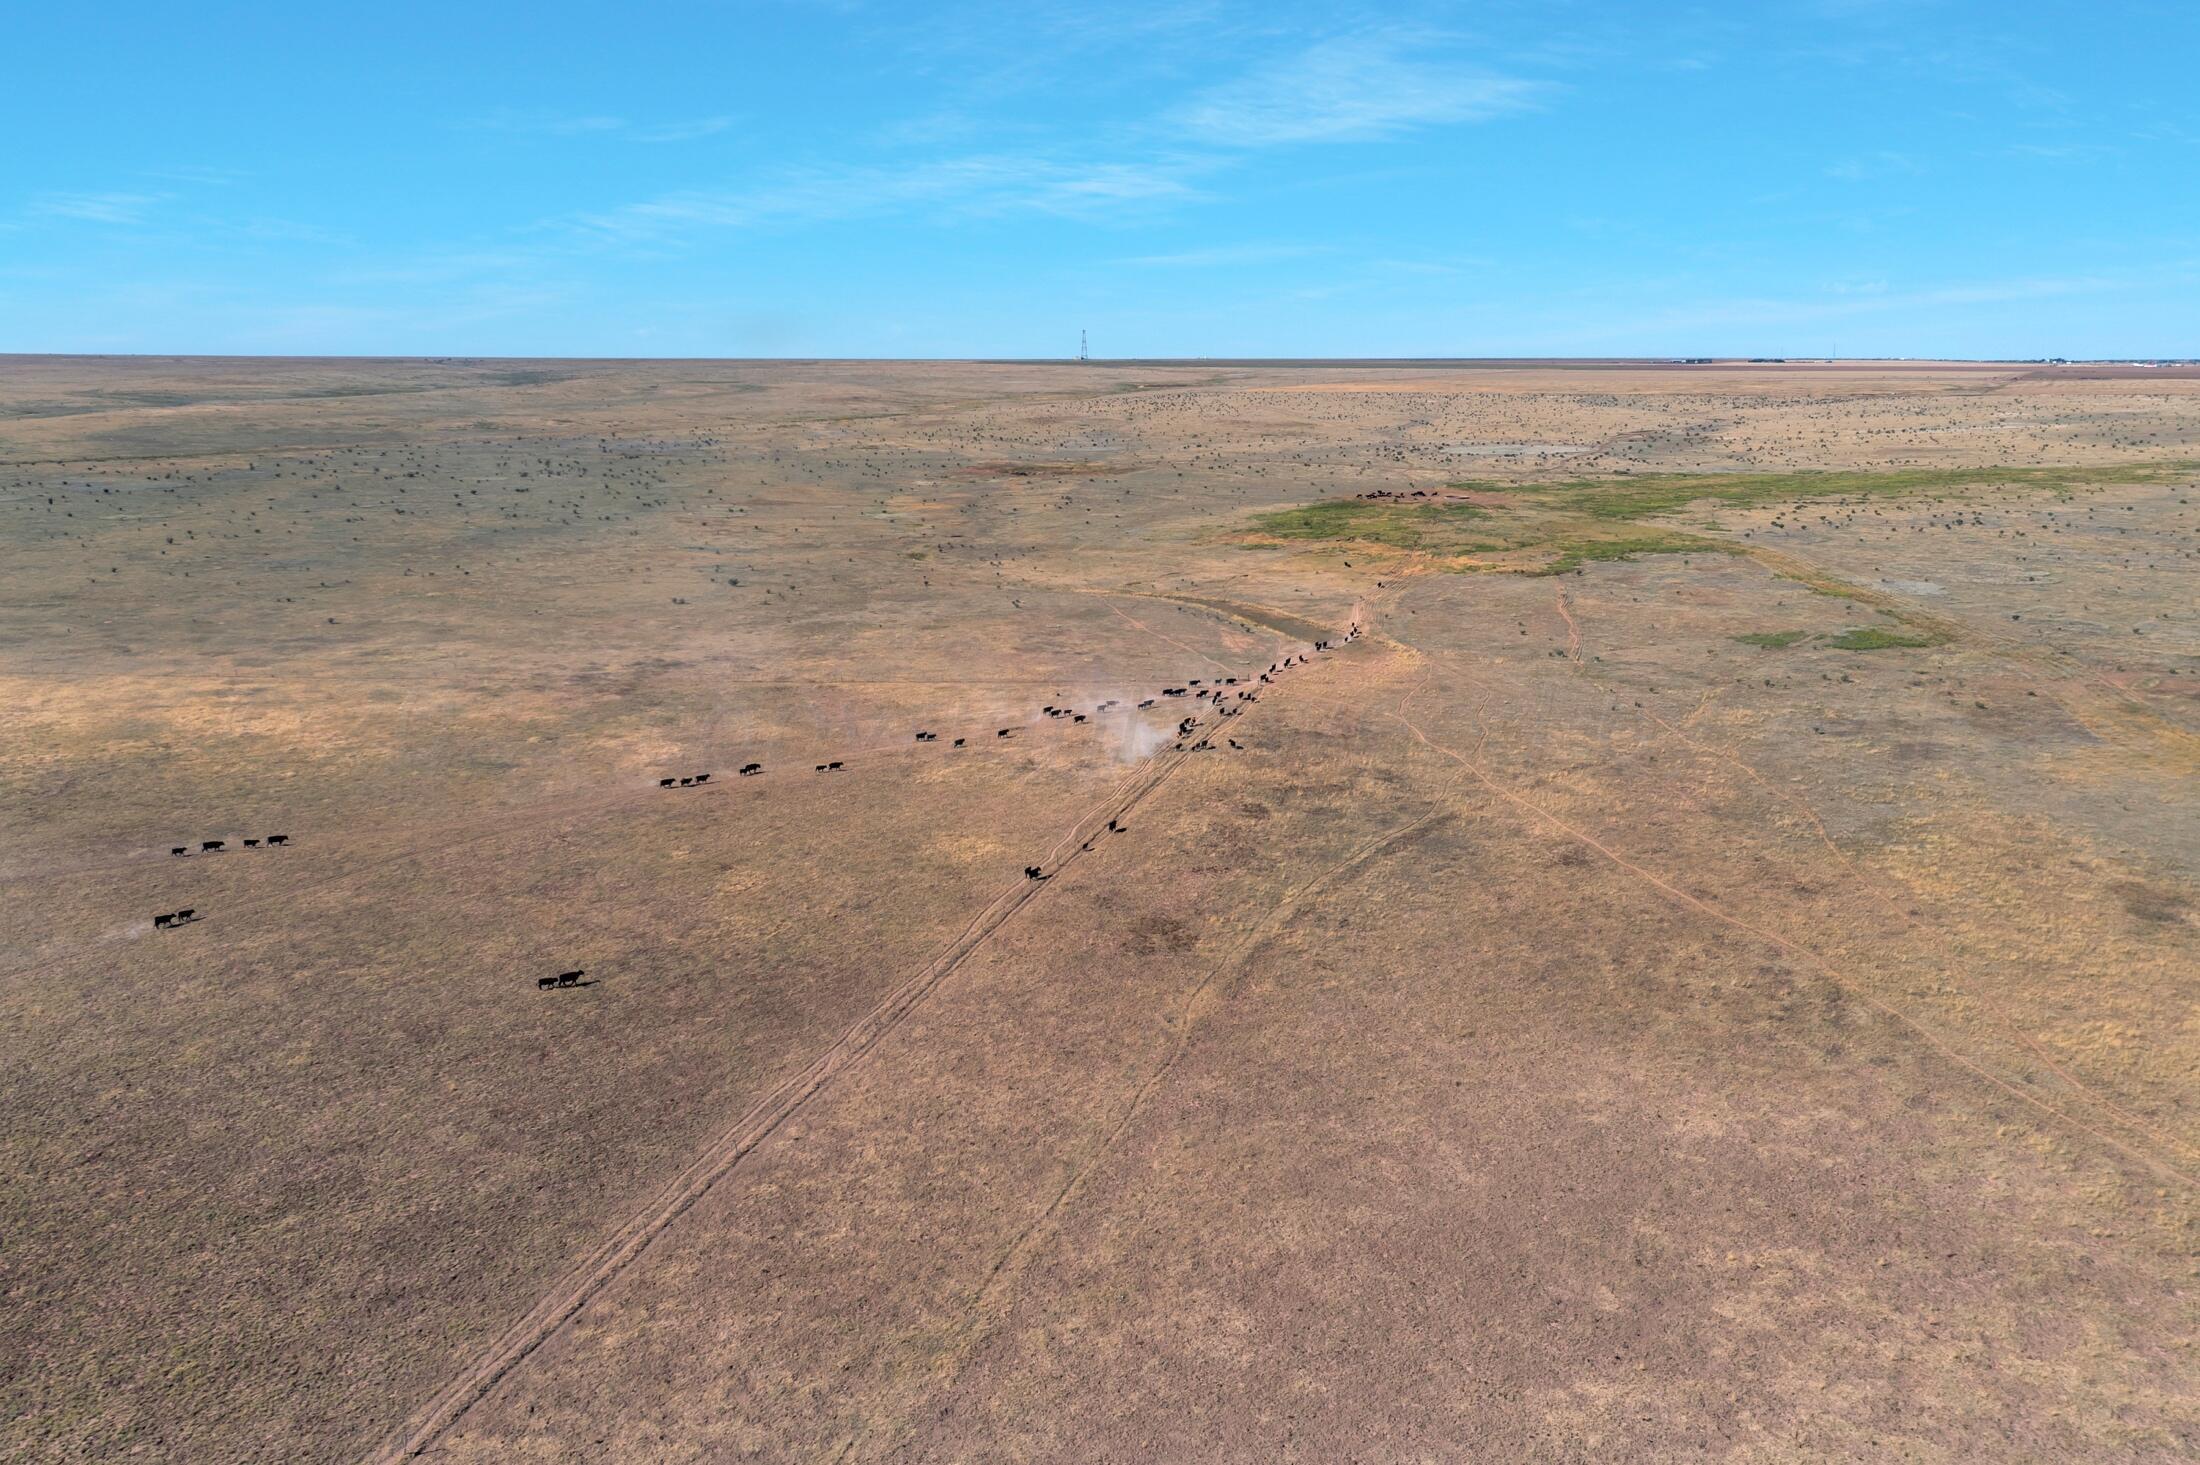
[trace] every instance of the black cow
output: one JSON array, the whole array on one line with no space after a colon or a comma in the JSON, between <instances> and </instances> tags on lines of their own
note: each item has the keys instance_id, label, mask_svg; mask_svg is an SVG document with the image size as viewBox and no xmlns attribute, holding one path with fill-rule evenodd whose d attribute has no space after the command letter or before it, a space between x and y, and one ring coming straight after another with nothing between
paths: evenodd
<instances>
[{"instance_id":1,"label":"black cow","mask_svg":"<svg viewBox=\"0 0 2200 1465\"><path fill-rule=\"evenodd\" d=\"M828 771L837 771L843 769L843 763L840 761L833 761L827 764Z\"/></svg>"},{"instance_id":2,"label":"black cow","mask_svg":"<svg viewBox=\"0 0 2200 1465\"><path fill-rule=\"evenodd\" d=\"M743 766L739 771L741 776L753 776L763 772L761 763L752 762Z\"/></svg>"},{"instance_id":3,"label":"black cow","mask_svg":"<svg viewBox=\"0 0 2200 1465\"><path fill-rule=\"evenodd\" d=\"M1013 728L1002 728L997 731L996 738L1005 738L1012 735Z\"/></svg>"},{"instance_id":4,"label":"black cow","mask_svg":"<svg viewBox=\"0 0 2200 1465\"><path fill-rule=\"evenodd\" d=\"M555 981L557 986L561 988L577 986L586 972L578 969L557 974Z\"/></svg>"},{"instance_id":5,"label":"black cow","mask_svg":"<svg viewBox=\"0 0 2200 1465\"><path fill-rule=\"evenodd\" d=\"M173 847L171 851L172 856L184 856L188 854L188 846L182 847Z\"/></svg>"},{"instance_id":6,"label":"black cow","mask_svg":"<svg viewBox=\"0 0 2200 1465\"><path fill-rule=\"evenodd\" d=\"M822 772L827 770L827 765L821 763L821 764L815 766L815 771Z\"/></svg>"},{"instance_id":7,"label":"black cow","mask_svg":"<svg viewBox=\"0 0 2200 1465\"><path fill-rule=\"evenodd\" d=\"M955 738L953 742L952 746L958 748L965 746L965 738Z\"/></svg>"},{"instance_id":8,"label":"black cow","mask_svg":"<svg viewBox=\"0 0 2200 1465\"><path fill-rule=\"evenodd\" d=\"M662 788L674 786L677 781L674 777L667 777L659 780L658 786Z\"/></svg>"},{"instance_id":9,"label":"black cow","mask_svg":"<svg viewBox=\"0 0 2200 1465\"><path fill-rule=\"evenodd\" d=\"M694 780L695 784L700 785L708 783L711 774L707 772L695 775Z\"/></svg>"},{"instance_id":10,"label":"black cow","mask_svg":"<svg viewBox=\"0 0 2200 1465\"><path fill-rule=\"evenodd\" d=\"M174 919L178 924L190 921L195 918L195 908L184 908L176 913Z\"/></svg>"},{"instance_id":11,"label":"black cow","mask_svg":"<svg viewBox=\"0 0 2200 1465\"><path fill-rule=\"evenodd\" d=\"M1087 721L1086 715L1082 714L1075 714L1072 720L1076 723L1083 723Z\"/></svg>"},{"instance_id":12,"label":"black cow","mask_svg":"<svg viewBox=\"0 0 2200 1465\"><path fill-rule=\"evenodd\" d=\"M1116 818L1111 818L1108 822L1106 827L1109 832L1120 832L1120 827Z\"/></svg>"},{"instance_id":13,"label":"black cow","mask_svg":"<svg viewBox=\"0 0 2200 1465\"><path fill-rule=\"evenodd\" d=\"M201 842L201 852L218 852L224 849L225 842L221 840L209 840Z\"/></svg>"},{"instance_id":14,"label":"black cow","mask_svg":"<svg viewBox=\"0 0 2200 1465\"><path fill-rule=\"evenodd\" d=\"M537 979L538 990L548 990L557 985L557 978L550 976L544 976Z\"/></svg>"},{"instance_id":15,"label":"black cow","mask_svg":"<svg viewBox=\"0 0 2200 1465\"><path fill-rule=\"evenodd\" d=\"M1037 880L1044 878L1041 866L1032 865L1024 867L1024 872L1029 879Z\"/></svg>"},{"instance_id":16,"label":"black cow","mask_svg":"<svg viewBox=\"0 0 2200 1465\"><path fill-rule=\"evenodd\" d=\"M924 731L920 731L915 734L915 741L922 742L935 740L935 735L929 732Z\"/></svg>"},{"instance_id":17,"label":"black cow","mask_svg":"<svg viewBox=\"0 0 2200 1465\"><path fill-rule=\"evenodd\" d=\"M289 836L280 834L267 836L266 843L270 846L282 846L287 845Z\"/></svg>"},{"instance_id":18,"label":"black cow","mask_svg":"<svg viewBox=\"0 0 2200 1465\"><path fill-rule=\"evenodd\" d=\"M1138 708L1143 709L1155 705L1155 699L1146 699L1138 703Z\"/></svg>"},{"instance_id":19,"label":"black cow","mask_svg":"<svg viewBox=\"0 0 2200 1465\"><path fill-rule=\"evenodd\" d=\"M685 787L693 786L694 780L692 777L683 777L678 780L678 786Z\"/></svg>"},{"instance_id":20,"label":"black cow","mask_svg":"<svg viewBox=\"0 0 2200 1465\"><path fill-rule=\"evenodd\" d=\"M165 929L171 926L175 919L174 914L158 914L153 919L154 929Z\"/></svg>"}]
</instances>

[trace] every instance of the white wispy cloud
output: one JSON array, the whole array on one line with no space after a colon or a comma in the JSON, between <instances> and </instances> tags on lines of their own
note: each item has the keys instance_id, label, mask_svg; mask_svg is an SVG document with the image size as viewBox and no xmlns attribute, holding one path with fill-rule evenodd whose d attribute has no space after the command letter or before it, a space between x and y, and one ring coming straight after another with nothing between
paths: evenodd
<instances>
[{"instance_id":1,"label":"white wispy cloud","mask_svg":"<svg viewBox=\"0 0 2200 1465\"><path fill-rule=\"evenodd\" d=\"M1548 90L1544 83L1495 73L1470 64L1439 38L1419 31L1388 30L1330 39L1203 92L1175 111L1170 120L1199 141L1230 147L1260 147L1298 143L1373 140L1428 126L1482 120L1537 106Z\"/></svg>"},{"instance_id":2,"label":"white wispy cloud","mask_svg":"<svg viewBox=\"0 0 2200 1465\"><path fill-rule=\"evenodd\" d=\"M581 233L607 242L672 242L690 232L820 222L925 209L973 213L1032 211L1077 216L1109 214L1131 207L1196 197L1188 179L1202 168L1196 160L1135 162L1065 162L1032 155L974 155L899 166L831 166L793 172L750 186L682 190L609 210L580 215L569 223Z\"/></svg>"},{"instance_id":3,"label":"white wispy cloud","mask_svg":"<svg viewBox=\"0 0 2200 1465\"><path fill-rule=\"evenodd\" d=\"M1092 138L1076 151L1038 145L926 158L850 160L799 168L736 183L703 184L551 221L551 227L590 241L639 247L676 247L700 233L927 213L943 217L1032 212L1119 223L1204 197L1196 183L1230 170L1250 148L1388 137L1415 128L1482 119L1537 105L1546 85L1481 69L1458 54L1456 43L1436 33L1395 27L1327 38L1116 132L1110 158ZM568 135L636 136L635 125L613 116L499 113L481 125ZM890 147L911 147L999 129L951 108L873 136ZM1149 255L1131 263L1149 267L1242 263L1283 253L1248 254L1241 245L1234 250Z\"/></svg>"},{"instance_id":4,"label":"white wispy cloud","mask_svg":"<svg viewBox=\"0 0 2200 1465\"><path fill-rule=\"evenodd\" d=\"M1673 341L1685 332L1730 328L1799 327L1941 308L2007 304L2110 294L2161 282L2160 277L2102 274L1987 279L1898 288L1880 280L1832 284L1822 295L1787 298L1755 296L1695 301L1630 320L1607 318L1592 328L1603 335L1584 339L1614 339L1632 336Z\"/></svg>"},{"instance_id":5,"label":"white wispy cloud","mask_svg":"<svg viewBox=\"0 0 2200 1465\"><path fill-rule=\"evenodd\" d=\"M2116 155L2121 150L2110 145L2081 143L2037 144L2020 143L2008 145L2004 151L2011 156L2047 162L2086 162Z\"/></svg>"},{"instance_id":6,"label":"white wispy cloud","mask_svg":"<svg viewBox=\"0 0 2200 1465\"><path fill-rule=\"evenodd\" d=\"M348 246L357 242L350 234L305 221L274 216L253 215L236 219L212 217L197 221L195 227L203 229L211 236L255 241L323 246Z\"/></svg>"},{"instance_id":7,"label":"white wispy cloud","mask_svg":"<svg viewBox=\"0 0 2200 1465\"><path fill-rule=\"evenodd\" d=\"M638 121L615 115L579 113L575 114L501 109L470 120L468 125L479 130L516 134L555 137L596 136L614 140L647 143L671 143L693 140L722 132L735 125L733 116L719 115L656 122Z\"/></svg>"},{"instance_id":8,"label":"white wispy cloud","mask_svg":"<svg viewBox=\"0 0 2200 1465\"><path fill-rule=\"evenodd\" d=\"M725 114L676 121L650 124L635 124L627 127L625 135L635 141L647 143L671 143L687 141L718 134L734 126L735 119Z\"/></svg>"},{"instance_id":9,"label":"white wispy cloud","mask_svg":"<svg viewBox=\"0 0 2200 1465\"><path fill-rule=\"evenodd\" d=\"M1837 161L1824 169L1827 176L1843 181L1854 182L1893 177L1919 175L1926 171L1924 165L1913 156L1899 151L1883 149Z\"/></svg>"},{"instance_id":10,"label":"white wispy cloud","mask_svg":"<svg viewBox=\"0 0 2200 1465\"><path fill-rule=\"evenodd\" d=\"M251 175L240 169L224 166L197 164L182 164L148 170L147 177L199 187L227 187L241 182Z\"/></svg>"},{"instance_id":11,"label":"white wispy cloud","mask_svg":"<svg viewBox=\"0 0 2200 1465\"><path fill-rule=\"evenodd\" d=\"M1116 261L1118 265L1142 268L1205 268L1238 266L1298 259L1329 251L1327 246L1278 243L1252 243L1217 246L1183 251L1126 258Z\"/></svg>"},{"instance_id":12,"label":"white wispy cloud","mask_svg":"<svg viewBox=\"0 0 2200 1465\"><path fill-rule=\"evenodd\" d=\"M159 193L109 191L105 192L68 192L43 194L32 198L25 212L33 217L54 218L121 226L143 223L149 212L169 196Z\"/></svg>"}]
</instances>

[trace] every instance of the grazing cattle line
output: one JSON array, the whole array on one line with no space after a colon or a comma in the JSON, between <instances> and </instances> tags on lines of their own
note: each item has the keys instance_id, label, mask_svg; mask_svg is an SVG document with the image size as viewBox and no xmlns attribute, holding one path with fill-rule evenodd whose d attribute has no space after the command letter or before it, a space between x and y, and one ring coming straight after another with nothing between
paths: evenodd
<instances>
[{"instance_id":1,"label":"grazing cattle line","mask_svg":"<svg viewBox=\"0 0 2200 1465\"><path fill-rule=\"evenodd\" d=\"M470 1367L434 1395L401 1427L401 1433L367 1458L379 1465L411 1459L427 1451L502 1379L532 1355L742 1159L842 1071L897 1028L913 1009L1048 884L1047 865L1058 875L1093 846L1101 832L1121 832L1121 820L1153 794L1190 755L1173 750L1135 770L1116 786L1100 813L1079 820L1040 864L1025 867L1025 878L996 897L942 953L846 1031L811 1064L753 1105L647 1206L624 1223ZM1103 828L1086 835L1086 827L1104 815Z\"/></svg>"},{"instance_id":2,"label":"grazing cattle line","mask_svg":"<svg viewBox=\"0 0 2200 1465\"><path fill-rule=\"evenodd\" d=\"M388 826L386 831L404 842L377 863L294 884L266 899L294 898L329 889L365 875L391 861L452 853L537 822L609 810L665 785L660 780L642 790L617 790L583 799L551 799L512 808L503 815L460 817L435 825ZM76 867L53 875L82 874L128 869L149 863L144 858L130 858L98 865ZM909 742L879 742L853 751L865 755L890 752L906 755L914 750ZM445 829L461 831L464 837L425 848L421 838ZM250 914L260 903L247 899L225 906L223 913L231 917ZM17 968L0 970L0 978L19 975L54 960L50 958ZM227 852L225 840L202 840L201 853ZM845 759L819 766L819 771L845 771ZM267 843L288 845L290 835L267 836ZM996 738L1010 738L1018 728L1000 728ZM1361 633L1356 623L1344 640L1355 640ZM764 772L760 764L751 764L742 771ZM708 774L690 777L694 783L706 778Z\"/></svg>"},{"instance_id":3,"label":"grazing cattle line","mask_svg":"<svg viewBox=\"0 0 2200 1465\"><path fill-rule=\"evenodd\" d=\"M150 862L140 854L116 859L0 876L0 886L29 883L131 869ZM591 797L557 797L507 808L505 815L555 817L557 813L615 806L632 796L616 791ZM365 827L348 833L355 838L387 834L401 838L450 829L477 829L487 816L461 816L430 825L407 823ZM895 741L863 745L849 751L851 756L907 751L909 745ZM740 772L751 777L764 771L762 764L749 763ZM224 852L224 841L207 841L203 852ZM267 836L268 845L288 844L289 835ZM679 779L659 779L655 787L675 787ZM1000 728L996 737L1011 737L1017 728ZM710 774L693 775L695 784L707 784ZM171 855L189 853L187 845L171 848ZM1141 709L1153 705L1152 698L1137 704ZM957 738L952 746L963 747L966 740ZM1060 684L1075 685L1074 679Z\"/></svg>"}]
</instances>

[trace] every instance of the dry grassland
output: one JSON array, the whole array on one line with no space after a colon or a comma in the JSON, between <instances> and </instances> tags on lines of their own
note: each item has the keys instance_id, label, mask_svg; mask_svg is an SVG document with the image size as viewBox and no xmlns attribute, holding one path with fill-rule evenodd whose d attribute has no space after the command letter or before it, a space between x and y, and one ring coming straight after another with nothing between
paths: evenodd
<instances>
[{"instance_id":1,"label":"dry grassland","mask_svg":"<svg viewBox=\"0 0 2200 1465\"><path fill-rule=\"evenodd\" d=\"M2200 1449L2194 1241L2200 1234L2200 379L1959 365L1633 368L12 360L0 363L0 777L8 935L0 959L0 1457L28 1461L1388 1460L1641 1458L2172 1459Z\"/></svg>"}]
</instances>

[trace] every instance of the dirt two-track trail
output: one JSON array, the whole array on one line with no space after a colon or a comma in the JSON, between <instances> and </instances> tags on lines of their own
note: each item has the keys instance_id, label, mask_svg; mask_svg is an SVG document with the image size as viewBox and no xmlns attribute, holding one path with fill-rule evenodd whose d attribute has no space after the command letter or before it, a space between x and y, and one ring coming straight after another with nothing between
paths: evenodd
<instances>
[{"instance_id":1,"label":"dirt two-track trail","mask_svg":"<svg viewBox=\"0 0 2200 1465\"><path fill-rule=\"evenodd\" d=\"M956 1385L972 1354L1005 1317L1005 1300L1020 1277L1053 1236L1060 1216L1079 1198L1188 1053L1201 1024L1229 999L1234 982L1254 953L1280 933L1319 891L1435 822L1457 816L1440 795L1436 806L1370 836L1338 859L1292 886L1235 940L1184 994L1168 1023L1175 1037L1161 1059L1125 1099L1038 1214L1011 1238L970 1298L948 1341L931 1365L935 1396ZM905 1442L911 1421L905 1412L877 1432L853 1432L829 1456L834 1461L887 1456ZM1378 639L1378 644L1400 651L1398 643Z\"/></svg>"},{"instance_id":2,"label":"dirt two-track trail","mask_svg":"<svg viewBox=\"0 0 2200 1465\"><path fill-rule=\"evenodd\" d=\"M2200 1452L2192 1315L2199 1145L2200 373L1951 363L979 363L10 359L0 371L0 697L8 936L0 940L0 1461L641 1461L2162 1460Z\"/></svg>"},{"instance_id":3,"label":"dirt two-track trail","mask_svg":"<svg viewBox=\"0 0 2200 1465\"><path fill-rule=\"evenodd\" d=\"M1180 741L1134 767L1099 806L1079 819L1041 861L1046 879L1025 879L1001 891L943 951L850 1027L806 1066L748 1109L654 1197L625 1221L471 1366L449 1382L408 1420L402 1432L364 1458L379 1465L415 1458L427 1452L502 1379L524 1363L753 1150L901 1024L935 990L1011 919L1046 892L1049 882L1073 866L1160 789L1197 749ZM1139 1094L1139 1101L1167 1072L1166 1064ZM1116 1133L1136 1115L1136 1101L1116 1127ZM1217 727L1242 721L1243 711L1235 718L1215 718ZM1048 1208L1048 1215L1069 1195L1075 1181Z\"/></svg>"},{"instance_id":4,"label":"dirt two-track trail","mask_svg":"<svg viewBox=\"0 0 2200 1465\"><path fill-rule=\"evenodd\" d=\"M1738 918L1676 885L1673 880L1627 857L1496 778L1477 760L1436 740L1406 714L1410 694L1390 716L1421 745L1454 763L1488 792L1595 853L1674 904L1810 964L1836 986L1912 1031L1918 1039L1947 1061L2010 1098L2111 1147L2180 1186L2200 1188L2200 1178L2147 1147L2134 1145L2020 1088L1963 1053L1910 1012L1869 991L1824 956L1780 934ZM1579 631L1561 595L1556 605L1567 626L1569 661L1578 654ZM2179 1141L2158 1135L2119 1110L2110 1111L2158 1141L2188 1151ZM1411 655L1409 647L1377 632L1376 640Z\"/></svg>"}]
</instances>

